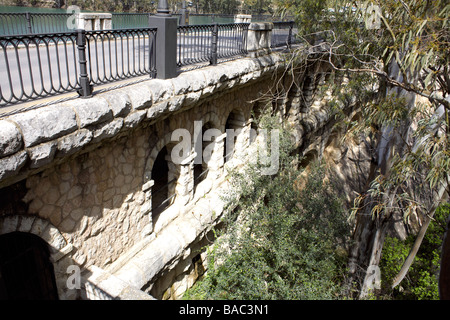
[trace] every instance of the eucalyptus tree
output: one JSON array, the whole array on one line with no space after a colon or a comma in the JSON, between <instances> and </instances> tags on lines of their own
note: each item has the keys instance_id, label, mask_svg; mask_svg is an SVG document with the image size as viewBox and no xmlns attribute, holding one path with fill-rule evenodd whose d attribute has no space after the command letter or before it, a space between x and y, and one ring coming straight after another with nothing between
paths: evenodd
<instances>
[{"instance_id":1,"label":"eucalyptus tree","mask_svg":"<svg viewBox=\"0 0 450 320\"><path fill-rule=\"evenodd\" d=\"M450 101L450 80L449 76L450 60L450 4L444 0L431 1L415 0L360 1L356 2L341 0L292 0L279 2L278 8L297 15L301 38L309 49L320 48L321 54L316 59L327 60L336 73L344 74L350 78L350 83L336 96L360 105L362 114L361 121L351 124L349 132L364 132L371 139L372 161L366 190L355 199L355 206L352 212L355 219L354 245L350 252L348 288L353 289L356 282L360 298L365 297L371 288L373 277L367 271L378 265L381 255L385 234L395 212L401 212L405 219L416 217L423 221L416 242L393 286L402 280L414 258L429 223L445 192L449 193L448 186L450 163L449 121Z\"/></svg>"}]
</instances>

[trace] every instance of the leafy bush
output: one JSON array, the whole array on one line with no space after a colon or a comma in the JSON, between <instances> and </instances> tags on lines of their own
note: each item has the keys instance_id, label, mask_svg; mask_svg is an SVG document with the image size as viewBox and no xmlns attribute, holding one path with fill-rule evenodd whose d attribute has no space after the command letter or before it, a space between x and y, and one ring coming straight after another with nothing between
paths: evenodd
<instances>
[{"instance_id":1,"label":"leafy bush","mask_svg":"<svg viewBox=\"0 0 450 320\"><path fill-rule=\"evenodd\" d=\"M298 187L302 169L294 165L295 159L289 155L291 148L288 134L282 130L280 137L280 169L275 176L266 176L258 174L258 165L248 167L243 173L234 173L231 180L233 193L228 199L231 206L236 205L236 209L229 213L225 221L226 231L223 236L218 239L208 255L208 270L203 280L199 282L183 297L189 299L335 299L339 297L340 286L346 263L345 242L349 234L349 228L341 202L334 193L332 185L325 181L325 168L315 163L302 188ZM276 126L269 121L268 126Z\"/></svg>"},{"instance_id":2,"label":"leafy bush","mask_svg":"<svg viewBox=\"0 0 450 320\"><path fill-rule=\"evenodd\" d=\"M450 213L450 204L442 204L436 211L434 219L430 224L424 238L421 246L404 280L395 288L391 290L391 285L392 281L399 271L408 254L415 240L415 236L411 235L404 241L391 237L386 237L381 260L380 265L382 281L382 297L387 298L417 300L432 300L439 299L438 286L438 276L440 268L440 254L443 237L445 230L446 220Z\"/></svg>"}]
</instances>

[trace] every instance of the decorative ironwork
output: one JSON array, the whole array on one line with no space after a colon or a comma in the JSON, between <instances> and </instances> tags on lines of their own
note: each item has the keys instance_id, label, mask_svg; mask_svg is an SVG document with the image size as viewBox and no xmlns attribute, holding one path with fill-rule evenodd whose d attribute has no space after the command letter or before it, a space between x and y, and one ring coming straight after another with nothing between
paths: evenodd
<instances>
[{"instance_id":1,"label":"decorative ironwork","mask_svg":"<svg viewBox=\"0 0 450 320\"><path fill-rule=\"evenodd\" d=\"M156 32L155 28L134 29L91 31L80 30L64 33L6 36L0 38L0 69L4 75L0 80L0 107L7 105L68 92L77 91L83 97L91 97L92 85L96 85L143 75L150 75L153 79L156 75L154 46Z\"/></svg>"},{"instance_id":2,"label":"decorative ironwork","mask_svg":"<svg viewBox=\"0 0 450 320\"><path fill-rule=\"evenodd\" d=\"M178 26L177 47L177 67L203 63L217 64L218 59L244 55L247 53L246 45L247 41L248 23L241 23L239 24L217 24L205 25L183 26Z\"/></svg>"}]
</instances>

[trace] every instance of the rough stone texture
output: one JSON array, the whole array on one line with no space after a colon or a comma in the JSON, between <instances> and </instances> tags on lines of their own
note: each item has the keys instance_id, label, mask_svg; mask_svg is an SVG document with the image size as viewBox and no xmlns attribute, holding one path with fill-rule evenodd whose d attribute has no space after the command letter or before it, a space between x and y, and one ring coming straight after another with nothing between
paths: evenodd
<instances>
[{"instance_id":1,"label":"rough stone texture","mask_svg":"<svg viewBox=\"0 0 450 320\"><path fill-rule=\"evenodd\" d=\"M20 150L22 146L23 142L22 141L22 137L18 129L13 123L6 121L0 120L0 158L10 155Z\"/></svg>"},{"instance_id":2,"label":"rough stone texture","mask_svg":"<svg viewBox=\"0 0 450 320\"><path fill-rule=\"evenodd\" d=\"M59 157L66 156L74 153L81 149L84 145L88 144L91 140L93 135L91 131L85 129L81 129L60 139L57 144L58 154Z\"/></svg>"},{"instance_id":3,"label":"rough stone texture","mask_svg":"<svg viewBox=\"0 0 450 320\"><path fill-rule=\"evenodd\" d=\"M55 105L14 115L9 118L12 121L16 122L20 128L23 136L25 147L31 147L40 143L48 141L65 135L76 130L77 128L77 124L75 112L69 106L61 105Z\"/></svg>"},{"instance_id":4,"label":"rough stone texture","mask_svg":"<svg viewBox=\"0 0 450 320\"><path fill-rule=\"evenodd\" d=\"M23 167L25 163L28 158L27 154L25 151L21 151L13 155L0 159L0 179L3 179L9 177L13 175L17 172Z\"/></svg>"},{"instance_id":5,"label":"rough stone texture","mask_svg":"<svg viewBox=\"0 0 450 320\"><path fill-rule=\"evenodd\" d=\"M107 101L101 98L94 98L87 99L81 99L71 102L71 106L76 112L79 124L79 128L84 128L91 125L103 122L108 120L112 120L112 112Z\"/></svg>"},{"instance_id":6,"label":"rough stone texture","mask_svg":"<svg viewBox=\"0 0 450 320\"><path fill-rule=\"evenodd\" d=\"M21 130L24 145L20 148L12 146L13 153L0 159L0 182L12 184L7 179L21 172L26 178L26 193L21 200L26 206L27 214L49 222L60 234L57 241L59 252L69 244L74 248L66 256L65 265L76 264L84 268L97 267L140 290L144 285L151 289L161 275L171 273L178 284L173 290L173 296L179 296L185 284L181 274L188 274L190 284L194 276L189 265L177 266L186 262L193 244L198 243L220 217L223 205L218 197L217 188L222 185L227 168L239 163L238 158L224 166L224 135L213 144L211 160L208 164L209 171L201 183L193 183L195 155L180 163L173 163L168 157L169 178L177 181L170 186L170 194L175 193L170 206L155 219L152 215L152 194L156 191L151 180L153 165L160 150L167 146L169 154L175 144L171 139L171 133L177 129L185 129L193 136L196 120L224 133L229 115L233 114L234 124L242 129L238 136L234 154L238 157L245 156L250 137L250 120L255 103L272 85L274 73L283 69L282 57L274 56L256 59L245 59L189 72L171 80L151 80L112 92L103 93L92 99L81 99L12 116L7 121L15 122ZM316 120L310 129L318 128L327 119L320 109L314 110L317 116L306 113L302 116L305 122L312 116ZM13 129L8 142L18 136ZM192 144L188 155L196 153ZM183 84L187 79L193 79L190 85ZM52 235L44 233L49 240Z\"/></svg>"},{"instance_id":7,"label":"rough stone texture","mask_svg":"<svg viewBox=\"0 0 450 320\"><path fill-rule=\"evenodd\" d=\"M38 168L45 165L50 164L53 159L56 151L57 143L56 141L49 141L51 142L41 144L37 146L28 149L28 153L31 161L30 168Z\"/></svg>"}]
</instances>

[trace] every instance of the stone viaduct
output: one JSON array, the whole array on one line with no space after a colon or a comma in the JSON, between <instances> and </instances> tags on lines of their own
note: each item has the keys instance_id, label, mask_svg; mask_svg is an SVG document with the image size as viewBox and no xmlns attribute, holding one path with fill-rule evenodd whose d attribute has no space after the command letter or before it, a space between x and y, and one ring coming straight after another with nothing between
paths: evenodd
<instances>
[{"instance_id":1,"label":"stone viaduct","mask_svg":"<svg viewBox=\"0 0 450 320\"><path fill-rule=\"evenodd\" d=\"M329 94L315 95L316 89L325 78L326 65L312 64L294 75L286 73L287 60L284 52L266 52L186 72L167 80L153 79L98 94L91 98L71 100L0 118L0 246L17 246L17 251L31 243L39 264L37 269L21 270L11 257L10 268L4 270L14 281L38 270L40 281L47 281L47 297L68 299L177 299L193 284L202 271L205 253L201 250L211 238L210 231L220 220L224 206L221 195L227 187L227 173L230 168L244 165L248 158L254 156L251 129L257 129L254 119L265 105L259 98L274 89L274 83L279 82L287 94L268 105L281 121L294 127L299 156L320 157L324 149L337 136L329 131L331 120L326 105ZM195 138L196 125L200 122L203 130L214 127L223 133L202 146L211 148L212 156L208 163L196 164L194 147L181 163L174 163L170 155L177 142L171 138L175 129L186 129ZM225 150L226 128L238 132L233 150Z\"/></svg>"}]
</instances>

